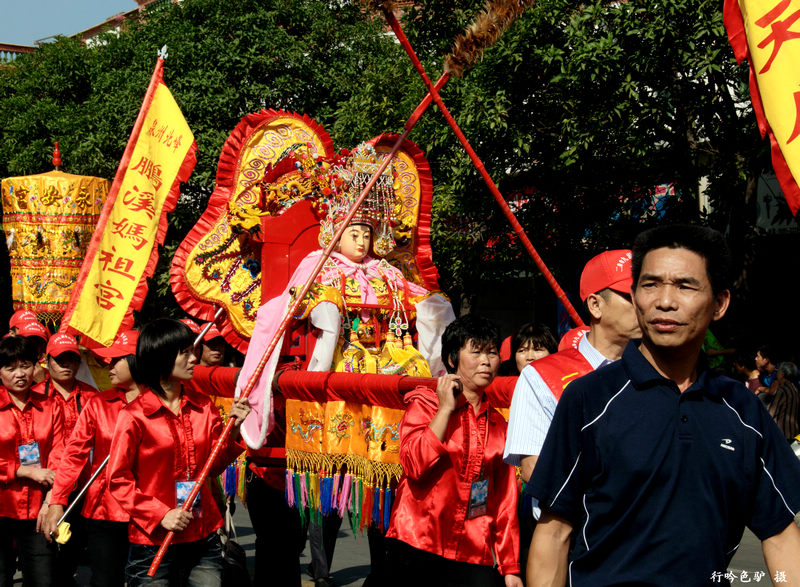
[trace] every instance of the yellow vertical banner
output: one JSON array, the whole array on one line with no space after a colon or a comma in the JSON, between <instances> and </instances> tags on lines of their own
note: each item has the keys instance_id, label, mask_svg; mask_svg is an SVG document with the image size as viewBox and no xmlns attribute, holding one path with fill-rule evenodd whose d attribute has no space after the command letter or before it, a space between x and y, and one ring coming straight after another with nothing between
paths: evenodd
<instances>
[{"instance_id":1,"label":"yellow vertical banner","mask_svg":"<svg viewBox=\"0 0 800 587\"><path fill-rule=\"evenodd\" d=\"M800 0L724 0L724 21L736 58L740 62L747 57L750 64L750 85L752 102L762 136L769 134L771 145L773 166L789 206L795 215L800 207L800 127L800 34Z\"/></svg>"},{"instance_id":2,"label":"yellow vertical banner","mask_svg":"<svg viewBox=\"0 0 800 587\"><path fill-rule=\"evenodd\" d=\"M152 275L158 256L157 245L162 242L166 231L166 213L174 209L179 193L179 184L188 178L196 162L194 137L171 93L161 80L161 66L164 60L160 59L155 72L90 246L62 325L62 330L79 334L105 346L111 344L119 330L132 327L132 310L140 308L147 293L146 278Z\"/></svg>"}]
</instances>

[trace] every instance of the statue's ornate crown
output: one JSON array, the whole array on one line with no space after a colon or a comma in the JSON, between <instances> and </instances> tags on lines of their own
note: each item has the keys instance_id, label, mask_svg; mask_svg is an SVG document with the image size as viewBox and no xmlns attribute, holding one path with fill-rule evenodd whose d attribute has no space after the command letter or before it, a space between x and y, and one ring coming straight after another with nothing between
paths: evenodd
<instances>
[{"instance_id":1,"label":"statue's ornate crown","mask_svg":"<svg viewBox=\"0 0 800 587\"><path fill-rule=\"evenodd\" d=\"M319 241L322 246L326 247L373 174L377 171L383 161L371 145L361 144L350 152L339 165L334 165L331 169L334 175L342 179L342 190L334 196L329 204L327 216L322 219ZM395 243L392 230L395 220L394 166L391 162L381 174L351 220L349 224L364 224L371 227L373 235L373 249L376 255L383 257L393 250Z\"/></svg>"}]
</instances>

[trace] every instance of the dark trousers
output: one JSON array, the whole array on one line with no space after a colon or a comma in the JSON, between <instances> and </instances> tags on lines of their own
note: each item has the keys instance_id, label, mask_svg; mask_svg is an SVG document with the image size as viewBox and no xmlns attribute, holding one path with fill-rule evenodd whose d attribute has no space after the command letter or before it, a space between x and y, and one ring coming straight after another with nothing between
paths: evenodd
<instances>
[{"instance_id":1,"label":"dark trousers","mask_svg":"<svg viewBox=\"0 0 800 587\"><path fill-rule=\"evenodd\" d=\"M87 534L89 561L91 572L90 587L123 587L125 580L125 568L128 556L129 547L128 536L128 523L102 520L87 519Z\"/></svg>"},{"instance_id":2,"label":"dark trousers","mask_svg":"<svg viewBox=\"0 0 800 587\"><path fill-rule=\"evenodd\" d=\"M249 469L246 474L247 494L247 508L256 537L255 572L254 585L282 587L301 587L301 575L299 558L305 544L305 534L302 530L299 511L287 505L284 492L273 488Z\"/></svg>"},{"instance_id":3,"label":"dark trousers","mask_svg":"<svg viewBox=\"0 0 800 587\"><path fill-rule=\"evenodd\" d=\"M311 558L311 562L309 566L309 575L316 579L329 577L336 542L342 522L342 518L336 512L332 512L328 515L310 519L308 526L308 536Z\"/></svg>"},{"instance_id":4,"label":"dark trousers","mask_svg":"<svg viewBox=\"0 0 800 587\"><path fill-rule=\"evenodd\" d=\"M529 550L536 524L537 523L533 513L533 506L532 497L523 492L518 503L518 514L520 537L520 565L523 584L526 584L526 572Z\"/></svg>"},{"instance_id":5,"label":"dark trousers","mask_svg":"<svg viewBox=\"0 0 800 587\"><path fill-rule=\"evenodd\" d=\"M54 568L56 549L54 543L48 543L42 533L36 531L36 520L19 520L10 518L0 517L0 587L12 587L16 566L16 559L14 545L14 539L17 543L23 577L23 586L40 587L49 587L53 584Z\"/></svg>"},{"instance_id":6,"label":"dark trousers","mask_svg":"<svg viewBox=\"0 0 800 587\"><path fill-rule=\"evenodd\" d=\"M128 587L138 587L142 585L153 587L222 587L222 564L221 543L216 531L204 539L188 543L172 544L168 549L154 577L149 577L147 573L161 545L148 545L130 544L129 554L126 572Z\"/></svg>"},{"instance_id":7,"label":"dark trousers","mask_svg":"<svg viewBox=\"0 0 800 587\"><path fill-rule=\"evenodd\" d=\"M389 574L386 547L386 540L384 532L372 523L367 532L370 557L370 573L365 579L362 587L378 587L389 584Z\"/></svg>"},{"instance_id":8,"label":"dark trousers","mask_svg":"<svg viewBox=\"0 0 800 587\"><path fill-rule=\"evenodd\" d=\"M417 549L399 540L386 538L390 579L387 585L394 587L414 586L459 587L501 587L505 584L503 578L496 569L490 566L474 564L447 559L438 555Z\"/></svg>"}]
</instances>

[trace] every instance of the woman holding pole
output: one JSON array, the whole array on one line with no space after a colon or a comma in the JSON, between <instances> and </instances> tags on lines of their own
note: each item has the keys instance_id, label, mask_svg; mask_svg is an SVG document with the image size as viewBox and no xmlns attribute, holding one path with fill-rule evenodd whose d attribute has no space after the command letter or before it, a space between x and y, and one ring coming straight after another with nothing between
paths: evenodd
<instances>
[{"instance_id":1,"label":"woman holding pole","mask_svg":"<svg viewBox=\"0 0 800 587\"><path fill-rule=\"evenodd\" d=\"M517 489L514 469L502 461L507 426L484 392L497 374L499 362L497 329L488 320L467 314L450 323L442 337L442 356L449 373L438 379L436 390L421 386L406 394L403 400L409 405L400 425L400 458L404 471L398 488L387 537L390 579L389 585L398 587L418 583L448 587L521 587L517 511Z\"/></svg>"},{"instance_id":2,"label":"woman holding pole","mask_svg":"<svg viewBox=\"0 0 800 587\"><path fill-rule=\"evenodd\" d=\"M223 428L219 413L208 398L184 385L192 378L196 357L193 352L194 335L186 325L176 320L159 319L144 327L137 342L136 375L142 393L120 413L112 443L108 475L110 493L131 516L128 534L130 545L126 574L127 585L170 585L172 580L183 585L219 585L221 580L221 546L216 531L224 522L207 486L203 485L189 512L181 507L194 485L194 480L208 458ZM247 399L233 402L229 416L234 419L234 432L212 466L211 476L219 475L244 448L233 441L238 435L238 426L250 411ZM148 577L147 572L167 532L175 532L175 537L154 577Z\"/></svg>"},{"instance_id":3,"label":"woman holding pole","mask_svg":"<svg viewBox=\"0 0 800 587\"><path fill-rule=\"evenodd\" d=\"M59 542L65 542L70 536L60 536L59 532L66 533L66 529L58 527L71 493L80 487L81 474L90 461L92 474L105 465L118 416L121 410L139 395L139 389L133 377L138 332L132 330L121 333L109 348L94 350L96 354L109 361L109 376L114 387L99 394L93 394L82 411L66 444L64 454L55 481L44 532L47 539L60 538ZM123 587L125 578L124 573L128 554L128 522L130 517L108 493L106 470L102 470L89 486L83 502L82 513L87 522L89 564L91 569L91 585L99 587Z\"/></svg>"}]
</instances>

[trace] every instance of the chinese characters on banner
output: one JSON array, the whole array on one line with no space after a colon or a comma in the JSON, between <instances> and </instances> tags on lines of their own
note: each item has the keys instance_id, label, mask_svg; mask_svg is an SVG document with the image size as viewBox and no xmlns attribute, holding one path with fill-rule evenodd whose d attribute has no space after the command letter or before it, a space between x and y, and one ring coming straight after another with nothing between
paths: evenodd
<instances>
[{"instance_id":1,"label":"chinese characters on banner","mask_svg":"<svg viewBox=\"0 0 800 587\"><path fill-rule=\"evenodd\" d=\"M748 57L750 64L750 85L752 101L762 136L769 132L774 170L793 214L800 208L800 121L800 16L800 0L724 0L724 22L738 62Z\"/></svg>"},{"instance_id":2,"label":"chinese characters on banner","mask_svg":"<svg viewBox=\"0 0 800 587\"><path fill-rule=\"evenodd\" d=\"M132 327L132 310L140 308L147 291L146 278L152 275L158 256L157 245L162 242L166 231L166 213L174 209L179 193L179 183L187 179L196 163L194 138L174 98L161 80L161 58L153 78L106 203L81 271L76 288L65 316L63 330L81 334L107 347L120 329Z\"/></svg>"}]
</instances>

